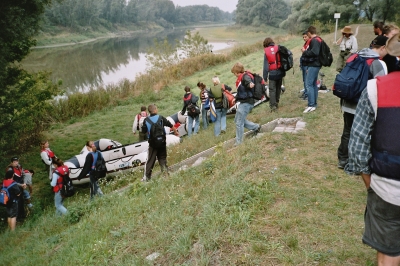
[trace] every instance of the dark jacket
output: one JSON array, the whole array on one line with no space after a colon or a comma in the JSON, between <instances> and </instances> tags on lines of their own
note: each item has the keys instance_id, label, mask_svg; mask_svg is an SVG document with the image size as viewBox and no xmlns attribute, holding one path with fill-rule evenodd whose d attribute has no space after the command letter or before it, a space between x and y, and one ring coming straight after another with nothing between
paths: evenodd
<instances>
[{"instance_id":1,"label":"dark jacket","mask_svg":"<svg viewBox=\"0 0 400 266\"><path fill-rule=\"evenodd\" d=\"M254 104L255 100L253 98L252 90L250 87L250 83L254 83L254 78L251 76L246 72L245 72L238 76L238 77L236 81L237 92L236 97L236 102Z\"/></svg>"},{"instance_id":2,"label":"dark jacket","mask_svg":"<svg viewBox=\"0 0 400 266\"><path fill-rule=\"evenodd\" d=\"M304 66L321 67L321 64L318 57L320 53L322 40L319 36L315 36L317 37L312 38L309 44L309 45L308 49L303 52L302 57L302 63Z\"/></svg>"},{"instance_id":3,"label":"dark jacket","mask_svg":"<svg viewBox=\"0 0 400 266\"><path fill-rule=\"evenodd\" d=\"M79 180L85 177L86 177L87 174L91 174L92 170L93 160L93 156L92 152L89 152L86 157L84 165L82 170L77 179ZM99 153L99 154L97 155L102 157L102 155L100 151L95 151ZM99 156L98 158L100 158Z\"/></svg>"}]
</instances>

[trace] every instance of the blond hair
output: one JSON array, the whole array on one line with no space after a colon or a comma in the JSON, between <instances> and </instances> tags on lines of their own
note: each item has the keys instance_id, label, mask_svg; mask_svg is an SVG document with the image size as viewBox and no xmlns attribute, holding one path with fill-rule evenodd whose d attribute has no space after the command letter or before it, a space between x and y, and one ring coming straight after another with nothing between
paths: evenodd
<instances>
[{"instance_id":1,"label":"blond hair","mask_svg":"<svg viewBox=\"0 0 400 266\"><path fill-rule=\"evenodd\" d=\"M218 85L219 83L220 85L220 81L218 76L214 76L212 79L212 81L213 83Z\"/></svg>"}]
</instances>

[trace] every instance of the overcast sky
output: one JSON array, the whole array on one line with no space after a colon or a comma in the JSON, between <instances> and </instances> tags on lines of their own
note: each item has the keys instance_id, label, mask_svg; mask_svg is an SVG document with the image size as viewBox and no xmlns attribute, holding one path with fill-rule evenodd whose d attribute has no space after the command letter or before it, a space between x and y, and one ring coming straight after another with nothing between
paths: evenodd
<instances>
[{"instance_id":1,"label":"overcast sky","mask_svg":"<svg viewBox=\"0 0 400 266\"><path fill-rule=\"evenodd\" d=\"M235 10L238 2L238 0L172 0L172 2L176 5L182 6L197 5L206 5L220 8L221 10L231 12Z\"/></svg>"}]
</instances>

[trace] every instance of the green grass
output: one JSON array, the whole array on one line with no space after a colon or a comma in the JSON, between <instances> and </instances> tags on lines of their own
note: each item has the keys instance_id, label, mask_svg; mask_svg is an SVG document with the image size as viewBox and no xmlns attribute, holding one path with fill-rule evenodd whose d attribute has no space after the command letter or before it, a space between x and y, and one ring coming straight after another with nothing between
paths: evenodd
<instances>
[{"instance_id":1,"label":"green grass","mask_svg":"<svg viewBox=\"0 0 400 266\"><path fill-rule=\"evenodd\" d=\"M336 152L342 130L342 118L338 98L329 93L319 95L317 112L303 114L306 103L298 98L298 92L302 87L300 70L295 66L295 73L289 72L284 80L287 90L281 99L279 113L270 113L267 103L255 108L248 118L252 121L264 124L278 118L302 117L307 124L306 130L296 134L263 133L259 138L246 140L242 146L225 150L220 147L214 156L204 161L200 166L173 173L168 179L156 178L148 183L139 182L143 172L135 171L104 181L101 186L106 195L90 202L87 187L80 188L78 195L64 201L70 215L60 218L54 217L53 194L49 191L44 171L40 171L34 178L35 202L40 199L44 207L25 223L18 226L15 233L4 232L2 238L7 245L0 247L3 264L15 265L246 265L374 265L375 252L361 243L366 193L360 177L350 176L336 168L337 160ZM115 107L93 113L83 118L75 118L72 122L53 125L48 132L51 148L64 160L80 151L86 140L103 137L115 139L123 143L132 142L135 138L131 132L132 119L142 104L158 103L160 114L168 115L180 110L184 85L190 85L198 95L196 84L199 80L210 86L212 76L218 74L222 82L233 86L235 79L229 70L236 61L242 62L246 68L261 73L263 56L261 47L260 51L228 62L213 66L165 87L157 93L138 98L133 98ZM185 138L182 143L168 150L168 163L172 165L197 153L235 136L233 117L229 116L227 134L220 138L213 138L213 126L191 139ZM369 25L361 27L358 39L361 47L366 47L374 37ZM282 44L292 49L298 63L302 41L300 36ZM28 166L39 160L39 148L23 157L21 163ZM334 66L322 69L327 87L331 87L335 73ZM145 257L155 252L161 253L154 262L148 262ZM113 191L128 184L129 188L119 193ZM334 56L338 56L338 48L330 44ZM327 41L334 38L331 34L322 37Z\"/></svg>"}]
</instances>

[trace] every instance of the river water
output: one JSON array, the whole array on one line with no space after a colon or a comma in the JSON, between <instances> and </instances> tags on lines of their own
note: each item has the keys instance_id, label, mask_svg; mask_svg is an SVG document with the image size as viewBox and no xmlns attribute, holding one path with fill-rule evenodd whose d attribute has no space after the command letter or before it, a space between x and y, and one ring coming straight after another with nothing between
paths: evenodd
<instances>
[{"instance_id":1,"label":"river water","mask_svg":"<svg viewBox=\"0 0 400 266\"><path fill-rule=\"evenodd\" d=\"M49 48L33 49L27 58L22 61L23 68L31 72L43 71L47 71L51 72L51 77L53 81L62 80L62 87L66 92L70 93L86 91L90 88L96 88L101 85L105 86L110 84L117 83L123 79L127 79L133 81L137 75L145 72L148 66L146 60L146 53L149 47L154 45L154 39L161 41L166 38L171 45L175 44L176 40L182 40L187 29L166 31L157 33L145 32L138 33L129 37L122 37L106 39L102 39L94 42L54 48ZM231 44L225 43L210 43L213 47L213 51L229 48Z\"/></svg>"}]
</instances>

